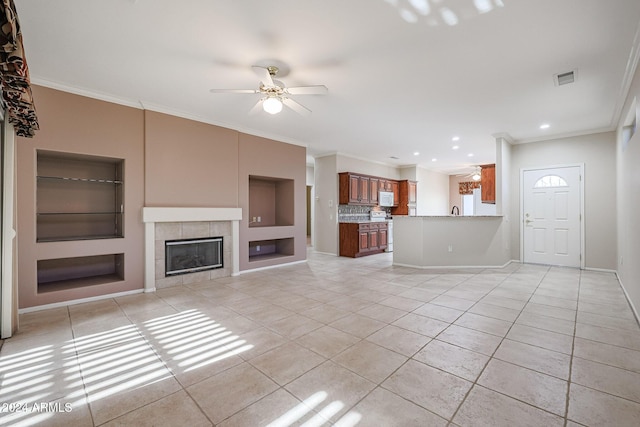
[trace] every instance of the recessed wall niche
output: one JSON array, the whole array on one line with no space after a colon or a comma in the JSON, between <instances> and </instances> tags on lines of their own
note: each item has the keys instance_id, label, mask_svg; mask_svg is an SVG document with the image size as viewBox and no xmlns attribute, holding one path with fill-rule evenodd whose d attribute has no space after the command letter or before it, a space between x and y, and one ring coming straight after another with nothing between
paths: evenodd
<instances>
[{"instance_id":1,"label":"recessed wall niche","mask_svg":"<svg viewBox=\"0 0 640 427\"><path fill-rule=\"evenodd\" d=\"M115 238L123 237L123 160L111 158L38 150L37 155L37 238L37 242Z\"/></svg>"},{"instance_id":2,"label":"recessed wall niche","mask_svg":"<svg viewBox=\"0 0 640 427\"><path fill-rule=\"evenodd\" d=\"M249 176L249 227L259 227L290 226L294 225L294 180L269 177L255 176Z\"/></svg>"},{"instance_id":3,"label":"recessed wall niche","mask_svg":"<svg viewBox=\"0 0 640 427\"><path fill-rule=\"evenodd\" d=\"M255 241L249 241L249 262L260 261L268 259L278 258L292 256L295 254L294 238L283 238L277 239Z\"/></svg>"},{"instance_id":4,"label":"recessed wall niche","mask_svg":"<svg viewBox=\"0 0 640 427\"><path fill-rule=\"evenodd\" d=\"M105 255L52 259L37 261L37 293L43 293L72 289L120 281L124 280L124 254L106 254Z\"/></svg>"}]
</instances>

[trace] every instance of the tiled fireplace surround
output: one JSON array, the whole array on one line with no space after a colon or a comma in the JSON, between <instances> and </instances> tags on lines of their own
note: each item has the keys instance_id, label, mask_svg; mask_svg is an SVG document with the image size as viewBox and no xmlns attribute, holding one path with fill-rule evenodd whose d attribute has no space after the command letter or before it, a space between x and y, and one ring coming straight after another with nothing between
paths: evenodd
<instances>
[{"instance_id":1,"label":"tiled fireplace surround","mask_svg":"<svg viewBox=\"0 0 640 427\"><path fill-rule=\"evenodd\" d=\"M143 221L145 225L145 292L153 292L158 288L176 286L239 274L239 224L242 214L240 208L204 208L144 207L143 212ZM165 241L169 240L214 237L223 237L223 256L224 264L223 268L168 277L165 277Z\"/></svg>"}]
</instances>

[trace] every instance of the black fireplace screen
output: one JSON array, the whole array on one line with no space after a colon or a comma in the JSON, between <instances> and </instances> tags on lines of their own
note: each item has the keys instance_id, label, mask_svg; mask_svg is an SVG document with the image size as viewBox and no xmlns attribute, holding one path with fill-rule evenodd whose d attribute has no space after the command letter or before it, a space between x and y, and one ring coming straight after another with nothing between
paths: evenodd
<instances>
[{"instance_id":1,"label":"black fireplace screen","mask_svg":"<svg viewBox=\"0 0 640 427\"><path fill-rule=\"evenodd\" d=\"M219 268L223 267L223 237L216 237L212 238L165 241L165 275L168 276L179 274L189 273Z\"/></svg>"}]
</instances>

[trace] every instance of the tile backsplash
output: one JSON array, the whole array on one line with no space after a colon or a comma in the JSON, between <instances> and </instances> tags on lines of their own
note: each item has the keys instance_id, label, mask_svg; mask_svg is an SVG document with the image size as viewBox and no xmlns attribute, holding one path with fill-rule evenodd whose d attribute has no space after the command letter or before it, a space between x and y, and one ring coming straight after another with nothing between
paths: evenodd
<instances>
[{"instance_id":1,"label":"tile backsplash","mask_svg":"<svg viewBox=\"0 0 640 427\"><path fill-rule=\"evenodd\" d=\"M340 205L338 207L338 222L353 222L370 221L370 212L373 210L381 210L385 208L366 206Z\"/></svg>"}]
</instances>

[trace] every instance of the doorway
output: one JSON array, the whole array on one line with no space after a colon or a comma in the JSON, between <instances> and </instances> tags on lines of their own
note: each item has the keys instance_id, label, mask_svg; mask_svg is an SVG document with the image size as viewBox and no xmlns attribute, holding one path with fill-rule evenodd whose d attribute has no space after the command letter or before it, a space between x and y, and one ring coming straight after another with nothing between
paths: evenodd
<instances>
[{"instance_id":1,"label":"doorway","mask_svg":"<svg viewBox=\"0 0 640 427\"><path fill-rule=\"evenodd\" d=\"M570 165L545 168L525 169L521 171L521 259L527 263L584 268L583 246L584 236L583 223L583 165Z\"/></svg>"}]
</instances>

